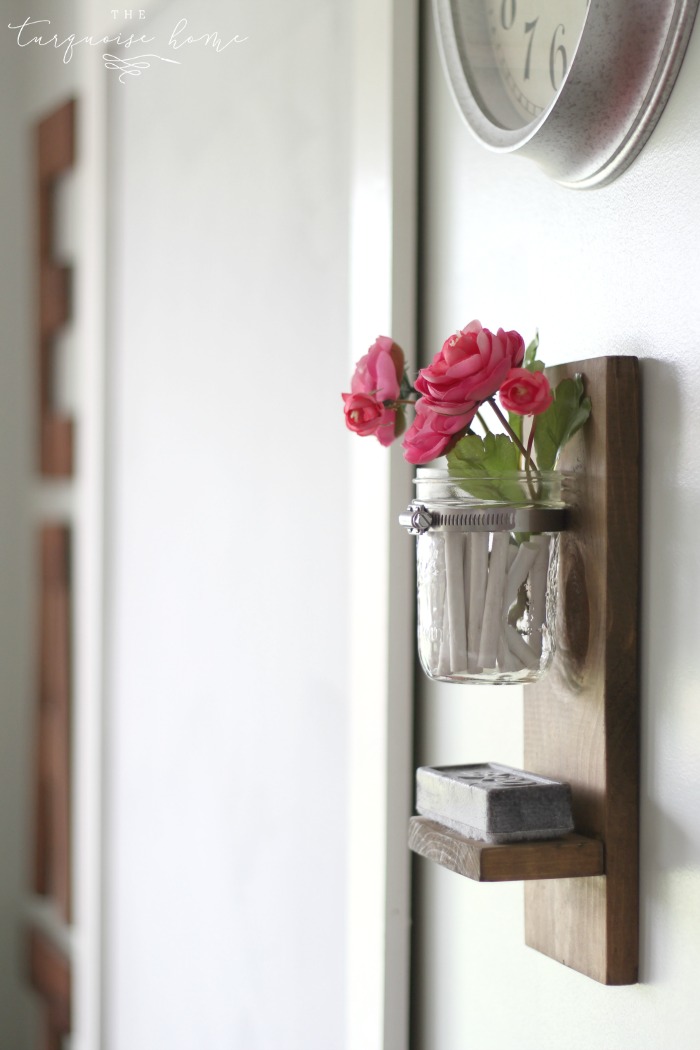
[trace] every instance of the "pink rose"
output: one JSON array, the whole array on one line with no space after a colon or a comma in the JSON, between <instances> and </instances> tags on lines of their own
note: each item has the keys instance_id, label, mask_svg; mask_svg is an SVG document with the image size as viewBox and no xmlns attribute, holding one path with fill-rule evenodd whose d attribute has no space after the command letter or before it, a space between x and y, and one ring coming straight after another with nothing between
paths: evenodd
<instances>
[{"instance_id":1,"label":"pink rose","mask_svg":"<svg viewBox=\"0 0 700 1050\"><path fill-rule=\"evenodd\" d=\"M453 404L449 402L434 402L430 397L422 397L415 404L416 416L430 416L430 427L436 433L447 435L453 435L466 429L472 421L477 410L478 405Z\"/></svg>"},{"instance_id":2,"label":"pink rose","mask_svg":"<svg viewBox=\"0 0 700 1050\"><path fill-rule=\"evenodd\" d=\"M389 336L379 336L375 342L357 364L351 383L352 394L373 394L378 401L394 400L399 397L400 383L404 368L404 358L403 351Z\"/></svg>"},{"instance_id":3,"label":"pink rose","mask_svg":"<svg viewBox=\"0 0 700 1050\"><path fill-rule=\"evenodd\" d=\"M516 331L506 332L501 328L495 335L475 320L455 335L449 338L427 368L421 370L415 385L417 390L435 402L448 402L452 404L474 404L484 401L497 391L510 369L521 364L524 356L525 348L523 338Z\"/></svg>"},{"instance_id":4,"label":"pink rose","mask_svg":"<svg viewBox=\"0 0 700 1050\"><path fill-rule=\"evenodd\" d=\"M502 406L508 411L522 415L535 415L543 413L551 404L553 397L548 378L541 372L532 372L522 368L512 368L508 374L499 392L499 396Z\"/></svg>"},{"instance_id":5,"label":"pink rose","mask_svg":"<svg viewBox=\"0 0 700 1050\"><path fill-rule=\"evenodd\" d=\"M476 406L472 406L468 411L464 412L464 406L448 406L452 411L444 411L447 406L442 405L437 412L425 397L416 402L416 418L407 432L402 444L406 461L416 464L424 464L444 454L468 426L476 411Z\"/></svg>"},{"instance_id":6,"label":"pink rose","mask_svg":"<svg viewBox=\"0 0 700 1050\"><path fill-rule=\"evenodd\" d=\"M389 446L402 431L405 424L403 413L386 407L370 395L342 393L345 404L345 420L347 428L361 436L375 435L382 446Z\"/></svg>"},{"instance_id":7,"label":"pink rose","mask_svg":"<svg viewBox=\"0 0 700 1050\"><path fill-rule=\"evenodd\" d=\"M380 425L384 414L384 406L371 395L342 393L346 426L352 431L362 436L374 434Z\"/></svg>"},{"instance_id":8,"label":"pink rose","mask_svg":"<svg viewBox=\"0 0 700 1050\"><path fill-rule=\"evenodd\" d=\"M390 337L380 336L357 364L351 383L351 394L342 393L345 406L345 420L348 428L361 436L375 435L383 446L389 446L402 430L404 423L403 413L387 406L385 402L394 402L400 397L400 383L404 368L404 352Z\"/></svg>"},{"instance_id":9,"label":"pink rose","mask_svg":"<svg viewBox=\"0 0 700 1050\"><path fill-rule=\"evenodd\" d=\"M431 426L432 417L428 415L416 415L415 420L407 432L402 443L405 458L408 462L420 465L428 462L442 455L452 440L452 436L438 433Z\"/></svg>"}]
</instances>

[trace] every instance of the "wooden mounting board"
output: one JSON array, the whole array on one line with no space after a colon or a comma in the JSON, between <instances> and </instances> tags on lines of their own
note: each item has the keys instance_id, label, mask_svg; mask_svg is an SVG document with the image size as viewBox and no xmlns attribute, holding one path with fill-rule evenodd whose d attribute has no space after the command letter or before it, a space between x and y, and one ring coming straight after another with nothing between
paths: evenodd
<instances>
[{"instance_id":1,"label":"wooden mounting board","mask_svg":"<svg viewBox=\"0 0 700 1050\"><path fill-rule=\"evenodd\" d=\"M412 817L409 826L409 847L415 852L457 873L476 881L493 882L538 879L557 879L599 875L604 871L603 847L599 840L571 834L558 839L501 844L497 845L466 838L449 828L423 817Z\"/></svg>"},{"instance_id":2,"label":"wooden mounting board","mask_svg":"<svg viewBox=\"0 0 700 1050\"><path fill-rule=\"evenodd\" d=\"M606 985L634 984L638 979L639 871L639 723L638 642L639 592L639 470L640 450L639 367L636 357L607 357L564 365L547 371L553 385L580 372L593 405L591 419L567 447L558 466L578 473L569 526L561 535L556 657L550 670L540 683L525 688L525 770L571 784L576 834L557 840L494 846L464 838L452 830L421 817L411 818L408 843L412 850L460 874L479 881L525 880L525 933L527 945Z\"/></svg>"},{"instance_id":3,"label":"wooden mounting board","mask_svg":"<svg viewBox=\"0 0 700 1050\"><path fill-rule=\"evenodd\" d=\"M553 383L580 371L593 406L591 419L563 453L561 467L582 472L569 528L561 536L560 593L557 614L558 649L553 666L541 682L525 688L525 769L572 784L575 828L582 834L601 839L605 849L605 877L531 882L525 886L525 943L600 982L615 985L636 983L638 976L638 937L639 711L638 676L639 484L639 386L637 358L610 356L566 365L547 371Z\"/></svg>"}]
</instances>

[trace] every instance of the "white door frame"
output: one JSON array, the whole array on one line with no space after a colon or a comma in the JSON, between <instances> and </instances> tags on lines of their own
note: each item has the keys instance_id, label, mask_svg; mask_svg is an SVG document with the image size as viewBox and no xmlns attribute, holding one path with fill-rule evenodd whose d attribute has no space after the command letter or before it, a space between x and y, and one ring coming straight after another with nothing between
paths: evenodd
<instances>
[{"instance_id":1,"label":"white door frame","mask_svg":"<svg viewBox=\"0 0 700 1050\"><path fill-rule=\"evenodd\" d=\"M350 613L350 707L347 1005L347 1050L407 1050L409 1032L410 856L406 843L408 818L412 808L412 751L414 640L414 545L398 526L397 516L411 497L412 468L402 459L400 446L386 451L375 440L351 438ZM418 0L354 0L353 44L354 48L353 85L354 119L351 217L350 368L379 334L393 336L405 349L411 370L415 370L416 324L417 132L418 97Z\"/></svg>"}]
</instances>

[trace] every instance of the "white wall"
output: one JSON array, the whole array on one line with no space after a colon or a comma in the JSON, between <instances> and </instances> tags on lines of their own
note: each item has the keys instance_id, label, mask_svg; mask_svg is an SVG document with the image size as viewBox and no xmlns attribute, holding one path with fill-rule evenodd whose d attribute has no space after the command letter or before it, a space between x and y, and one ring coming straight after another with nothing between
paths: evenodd
<instances>
[{"instance_id":1,"label":"white wall","mask_svg":"<svg viewBox=\"0 0 700 1050\"><path fill-rule=\"evenodd\" d=\"M528 338L539 326L542 357L549 363L607 354L636 354L642 358L644 418L642 614L642 770L641 983L637 987L604 988L523 946L522 887L477 885L422 860L418 862L414 995L416 1050L458 1050L486 1043L495 1050L653 1050L665 1045L695 1046L700 1013L696 984L700 965L700 765L698 761L697 572L696 544L700 482L700 459L695 410L700 339L700 198L696 189L700 155L700 38L698 26L668 108L641 156L627 173L607 189L579 193L557 187L527 160L489 155L472 140L452 104L440 69L432 25L425 26L425 190L423 274L423 359L430 358L447 334L475 316L488 326L516 327ZM521 691L429 686L423 681L419 703L419 763L493 760L522 764Z\"/></svg>"},{"instance_id":2,"label":"white wall","mask_svg":"<svg viewBox=\"0 0 700 1050\"><path fill-rule=\"evenodd\" d=\"M140 79L111 85L109 135L111 144L108 518L107 749L105 1047L109 1050L231 1050L333 1050L342 1046L345 888L346 577L348 444L339 394L347 382L348 31L346 4L324 0L206 0L195 5L177 0L147 24L159 37L185 16L194 30L249 37L220 55L192 46L179 67L157 66Z\"/></svg>"}]
</instances>

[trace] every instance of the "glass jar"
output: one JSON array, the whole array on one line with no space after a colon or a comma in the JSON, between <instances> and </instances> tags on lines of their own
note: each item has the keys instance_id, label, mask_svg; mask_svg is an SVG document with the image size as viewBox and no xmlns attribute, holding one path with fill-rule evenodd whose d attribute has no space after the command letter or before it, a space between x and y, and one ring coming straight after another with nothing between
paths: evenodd
<instances>
[{"instance_id":1,"label":"glass jar","mask_svg":"<svg viewBox=\"0 0 700 1050\"><path fill-rule=\"evenodd\" d=\"M559 541L558 534L566 525L566 504L570 498L573 475L556 472L519 472L497 477L453 477L445 470L422 468L416 473L416 498L399 520L417 538L418 646L421 665L430 679L499 685L529 683L541 678L551 662L554 650Z\"/></svg>"}]
</instances>

